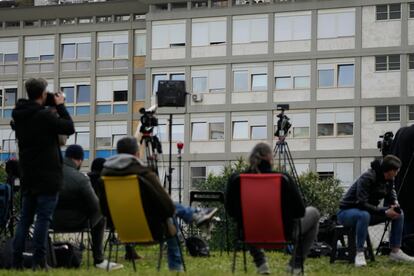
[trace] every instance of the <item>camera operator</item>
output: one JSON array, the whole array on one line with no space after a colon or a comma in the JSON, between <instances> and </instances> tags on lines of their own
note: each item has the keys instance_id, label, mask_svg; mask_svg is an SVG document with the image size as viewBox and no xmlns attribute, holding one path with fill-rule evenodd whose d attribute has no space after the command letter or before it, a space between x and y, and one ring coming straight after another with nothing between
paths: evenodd
<instances>
[{"instance_id":1,"label":"camera operator","mask_svg":"<svg viewBox=\"0 0 414 276\"><path fill-rule=\"evenodd\" d=\"M400 158L402 165L399 173L396 178L395 182L398 193L398 199L401 206L405 213L404 230L403 232L404 236L411 234L414 234L414 203L413 198L414 188L413 184L414 180L414 162L413 158L414 154L414 125L410 125L412 126L400 128L397 132L391 148L393 154Z\"/></svg>"},{"instance_id":2,"label":"camera operator","mask_svg":"<svg viewBox=\"0 0 414 276\"><path fill-rule=\"evenodd\" d=\"M40 78L36 79L32 78L25 82L28 99L19 99L12 113L19 150L19 160L21 171L22 206L21 215L16 231L13 247L13 266L18 269L23 267L23 251L25 247L25 240L36 215L36 220L33 235L33 243L34 251L32 264L34 269L47 269L45 254L46 250L46 244L49 226L58 198L58 192L63 184L62 163L62 158L57 135L71 135L75 131L73 122L64 105L64 97L62 93L49 94L46 90L47 84L46 80ZM53 99L57 114L45 108L47 98Z\"/></svg>"},{"instance_id":3,"label":"camera operator","mask_svg":"<svg viewBox=\"0 0 414 276\"><path fill-rule=\"evenodd\" d=\"M414 262L414 258L410 257L400 250L404 220L404 214L400 208L398 203L394 186L394 179L398 172L401 166L401 161L395 155L386 155L382 161L374 160L371 164L371 168L361 175L349 189L340 202L340 209L337 214L338 222L347 227L351 227L355 228L356 234L356 246L355 267L366 266L364 251L364 246L367 236L369 225L374 225L383 222L387 220L391 220L391 229L390 242L391 252L389 256L391 260L396 261ZM384 199L384 207L377 207L382 199Z\"/></svg>"}]
</instances>

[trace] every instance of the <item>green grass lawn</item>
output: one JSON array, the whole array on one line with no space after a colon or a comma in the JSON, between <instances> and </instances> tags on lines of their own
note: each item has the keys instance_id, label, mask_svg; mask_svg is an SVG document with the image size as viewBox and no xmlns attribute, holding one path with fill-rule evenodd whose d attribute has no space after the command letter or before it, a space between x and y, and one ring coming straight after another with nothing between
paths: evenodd
<instances>
[{"instance_id":1,"label":"green grass lawn","mask_svg":"<svg viewBox=\"0 0 414 276\"><path fill-rule=\"evenodd\" d=\"M379 256L374 263L368 261L368 267L356 268L351 264L340 262L333 264L329 264L329 259L325 257L314 259L308 259L305 264L305 271L306 275L391 275L414 275L414 264L402 264L389 261L387 257ZM203 276L220 275L232 275L231 268L232 254L228 255L224 252L221 256L219 252L212 252L212 256L208 258L196 258L186 255L185 259L187 267L187 275L199 275ZM138 247L139 254L145 257L141 260L137 260L137 266L138 274L143 275L172 275L168 270L165 256L163 260L161 272L157 274L156 267L158 247L150 247L144 248ZM94 268L86 269L86 259L85 257L84 266L80 269L53 269L49 273L43 272L38 272L34 273L30 270L21 272L0 270L0 275L77 275L88 275L107 274L106 271ZM289 256L276 252L268 252L267 254L270 268L273 275L288 275L285 271L285 269ZM131 263L123 261L123 254L120 254L119 261L125 265L124 269L108 273L111 275L135 275ZM236 272L237 275L246 275L243 270L242 253L238 253ZM255 268L250 257L247 253L248 267L248 271L247 275L256 275Z\"/></svg>"}]
</instances>

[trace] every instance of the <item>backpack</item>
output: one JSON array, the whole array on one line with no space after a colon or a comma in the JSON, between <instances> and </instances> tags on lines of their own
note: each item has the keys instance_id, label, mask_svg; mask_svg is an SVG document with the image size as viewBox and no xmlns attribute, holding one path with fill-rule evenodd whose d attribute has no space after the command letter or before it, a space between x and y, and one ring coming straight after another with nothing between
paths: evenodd
<instances>
[{"instance_id":1,"label":"backpack","mask_svg":"<svg viewBox=\"0 0 414 276\"><path fill-rule=\"evenodd\" d=\"M6 227L5 226L9 218L9 211L11 207L10 205L11 195L11 189L10 185L2 183L0 183L0 228Z\"/></svg>"},{"instance_id":2,"label":"backpack","mask_svg":"<svg viewBox=\"0 0 414 276\"><path fill-rule=\"evenodd\" d=\"M71 268L79 268L82 262L82 250L77 246L71 243L67 242L58 242L53 244L53 248L56 260L56 267Z\"/></svg>"},{"instance_id":3,"label":"backpack","mask_svg":"<svg viewBox=\"0 0 414 276\"><path fill-rule=\"evenodd\" d=\"M193 236L186 239L186 246L191 256L196 257L208 257L210 256L209 251L209 247L207 243L202 239L198 237L194 236Z\"/></svg>"}]
</instances>

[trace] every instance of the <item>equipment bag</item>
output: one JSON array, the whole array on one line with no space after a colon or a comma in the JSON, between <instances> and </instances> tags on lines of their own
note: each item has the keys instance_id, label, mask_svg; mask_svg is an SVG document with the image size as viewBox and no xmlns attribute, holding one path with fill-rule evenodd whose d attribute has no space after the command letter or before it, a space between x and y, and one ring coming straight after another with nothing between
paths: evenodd
<instances>
[{"instance_id":1,"label":"equipment bag","mask_svg":"<svg viewBox=\"0 0 414 276\"><path fill-rule=\"evenodd\" d=\"M200 238L195 236L192 236L186 239L186 246L191 256L196 257L208 257L210 256L208 244L204 240Z\"/></svg>"},{"instance_id":2,"label":"equipment bag","mask_svg":"<svg viewBox=\"0 0 414 276\"><path fill-rule=\"evenodd\" d=\"M53 244L53 247L56 260L56 267L71 268L79 268L82 262L82 250L77 246L71 243L67 242L58 242Z\"/></svg>"}]
</instances>

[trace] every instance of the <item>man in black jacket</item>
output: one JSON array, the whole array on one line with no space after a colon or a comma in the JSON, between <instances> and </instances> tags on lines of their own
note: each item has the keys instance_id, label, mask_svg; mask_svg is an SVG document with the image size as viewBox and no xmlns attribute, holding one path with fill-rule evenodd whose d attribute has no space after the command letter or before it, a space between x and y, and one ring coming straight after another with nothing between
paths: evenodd
<instances>
[{"instance_id":1,"label":"man in black jacket","mask_svg":"<svg viewBox=\"0 0 414 276\"><path fill-rule=\"evenodd\" d=\"M364 246L367 236L368 230L368 226L380 223L388 219L392 220L391 225L390 246L392 250L390 254L390 259L394 261L402 261L413 262L414 258L410 257L400 250L404 220L404 214L400 208L394 187L394 179L398 172L402 162L396 157L392 155L386 155L382 161L376 160L371 163L371 168L361 175L349 189L340 202L340 210L337 215L338 222L345 226L355 228L356 232L356 246L357 252L355 258L355 266L359 267L366 265L364 253ZM382 199L384 199L384 207L377 207Z\"/></svg>"},{"instance_id":2,"label":"man in black jacket","mask_svg":"<svg viewBox=\"0 0 414 276\"><path fill-rule=\"evenodd\" d=\"M398 130L393 141L391 150L394 155L401 159L402 164L400 171L395 180L396 189L398 192L397 196L402 209L403 209L405 214L403 236L411 234L414 234L414 200L413 202L414 187L414 125L407 127L403 127Z\"/></svg>"},{"instance_id":3,"label":"man in black jacket","mask_svg":"<svg viewBox=\"0 0 414 276\"><path fill-rule=\"evenodd\" d=\"M89 178L79 171L84 158L84 153L81 146L75 144L67 147L65 154L63 170L63 187L59 194L58 202L53 219L53 225L54 229L68 231L76 231L85 228L89 225L91 227L92 249L94 264L97 268L106 269L108 265L108 261L104 259L103 244L106 221L100 210L99 200L92 187ZM109 262L109 270L122 269L122 265L111 262Z\"/></svg>"},{"instance_id":4,"label":"man in black jacket","mask_svg":"<svg viewBox=\"0 0 414 276\"><path fill-rule=\"evenodd\" d=\"M298 244L297 256L293 256L288 265L288 272L298 275L301 274L301 264L308 254L318 232L320 214L316 208L310 206L306 208L297 186L288 175L284 175L282 182L281 193L282 215L284 227L284 232L287 239L294 239L299 237L292 236L294 228L294 220L299 218L301 225L301 231L299 240L302 244ZM272 173L273 157L273 152L269 145L265 143L259 143L252 149L249 159L249 167L246 173L260 174L261 173ZM242 225L242 214L240 198L240 178L239 174L233 174L228 181L226 197L226 209L230 216L234 217L240 229ZM249 249L253 258L259 274L270 274L266 258L263 251L251 246Z\"/></svg>"},{"instance_id":5,"label":"man in black jacket","mask_svg":"<svg viewBox=\"0 0 414 276\"><path fill-rule=\"evenodd\" d=\"M32 79L25 82L28 99L19 99L12 114L14 122L19 151L19 160L21 171L21 178L22 198L23 202L20 220L17 226L13 247L13 266L21 269L23 258L22 254L25 246L25 239L36 215L36 221L33 236L33 245L34 249L33 262L33 268L46 268L45 251L49 225L57 202L58 194L63 182L62 167L62 158L59 146L58 135L70 135L74 133L74 124L64 105L64 96L60 93L55 94L53 98L57 114L51 111L45 107L47 95L47 82L43 79Z\"/></svg>"}]
</instances>

